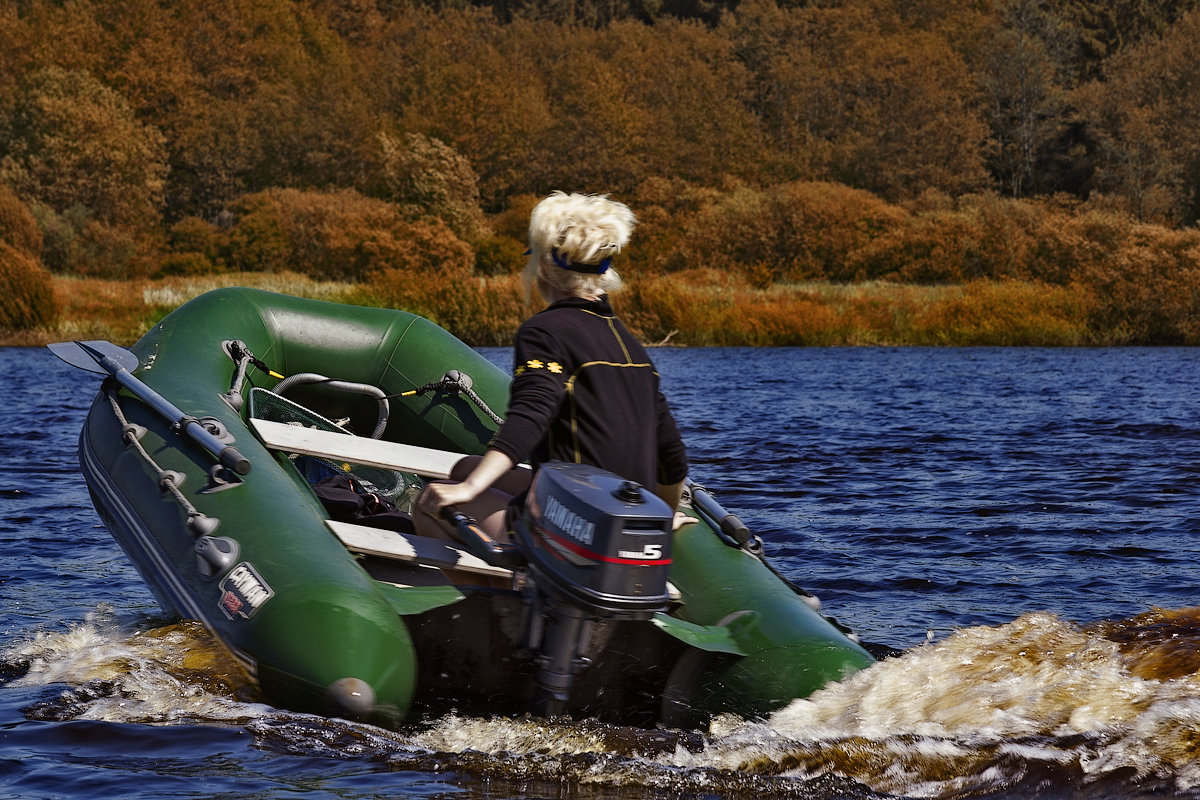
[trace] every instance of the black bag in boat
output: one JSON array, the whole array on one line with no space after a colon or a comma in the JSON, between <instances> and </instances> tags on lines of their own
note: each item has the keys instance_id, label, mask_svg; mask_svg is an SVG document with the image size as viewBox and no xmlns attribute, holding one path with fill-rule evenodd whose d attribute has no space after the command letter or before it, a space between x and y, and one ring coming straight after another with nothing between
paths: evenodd
<instances>
[{"instance_id":1,"label":"black bag in boat","mask_svg":"<svg viewBox=\"0 0 1200 800\"><path fill-rule=\"evenodd\" d=\"M398 508L390 499L373 492L349 474L339 473L322 479L311 487L322 503L331 519L373 527L409 533L414 533L412 517Z\"/></svg>"}]
</instances>

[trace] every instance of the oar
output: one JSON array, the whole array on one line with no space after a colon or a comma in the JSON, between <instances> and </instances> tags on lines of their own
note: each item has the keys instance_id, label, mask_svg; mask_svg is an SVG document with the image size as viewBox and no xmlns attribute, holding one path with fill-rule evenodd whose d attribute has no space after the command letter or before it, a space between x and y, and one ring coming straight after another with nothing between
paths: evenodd
<instances>
[{"instance_id":1,"label":"oar","mask_svg":"<svg viewBox=\"0 0 1200 800\"><path fill-rule=\"evenodd\" d=\"M251 463L236 448L221 441L193 417L187 415L131 373L138 365L138 359L133 353L106 341L74 342L48 344L48 349L68 364L92 372L111 375L118 382L215 457L224 466L243 476L250 471Z\"/></svg>"}]
</instances>

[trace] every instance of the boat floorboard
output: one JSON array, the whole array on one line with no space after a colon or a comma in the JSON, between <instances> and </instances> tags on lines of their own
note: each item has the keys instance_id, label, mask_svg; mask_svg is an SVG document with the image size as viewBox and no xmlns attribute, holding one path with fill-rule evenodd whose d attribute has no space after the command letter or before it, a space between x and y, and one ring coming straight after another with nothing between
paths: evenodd
<instances>
[{"instance_id":1,"label":"boat floorboard","mask_svg":"<svg viewBox=\"0 0 1200 800\"><path fill-rule=\"evenodd\" d=\"M326 524L350 552L456 571L512 579L512 570L492 565L470 553L438 539L332 520L327 520Z\"/></svg>"}]
</instances>

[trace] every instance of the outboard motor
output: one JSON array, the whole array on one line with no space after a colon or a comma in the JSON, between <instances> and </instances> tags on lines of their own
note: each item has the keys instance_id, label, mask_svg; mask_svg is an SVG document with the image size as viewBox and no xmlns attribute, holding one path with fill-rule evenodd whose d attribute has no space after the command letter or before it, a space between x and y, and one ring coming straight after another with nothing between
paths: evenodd
<instances>
[{"instance_id":1,"label":"outboard motor","mask_svg":"<svg viewBox=\"0 0 1200 800\"><path fill-rule=\"evenodd\" d=\"M598 468L580 464L550 463L540 466L529 489L523 513L514 521L515 542L527 561L533 601L529 627L529 645L539 653L533 712L543 717L565 713L575 675L587 662L586 648L593 623L609 620L645 620L667 607L669 600L667 581L671 560L673 508L644 487Z\"/></svg>"}]
</instances>

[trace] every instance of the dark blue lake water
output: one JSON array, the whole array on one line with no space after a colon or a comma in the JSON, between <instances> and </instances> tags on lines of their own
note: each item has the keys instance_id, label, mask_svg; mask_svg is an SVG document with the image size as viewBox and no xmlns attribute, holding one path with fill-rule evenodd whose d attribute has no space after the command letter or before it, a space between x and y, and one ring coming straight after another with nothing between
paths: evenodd
<instances>
[{"instance_id":1,"label":"dark blue lake water","mask_svg":"<svg viewBox=\"0 0 1200 800\"><path fill-rule=\"evenodd\" d=\"M1200 547L1200 351L1188 349L862 349L659 349L653 353L689 446L693 476L758 532L779 569L823 598L825 609L864 637L905 652L762 721L719 718L700 746L655 751L633 734L586 725L452 716L396 732L284 712L245 700L222 679L223 655L195 625L169 623L92 510L76 465L76 438L97 381L39 349L0 349L0 512L0 796L18 798L437 798L850 797L1121 798L1200 795ZM508 350L486 353L507 369Z\"/></svg>"}]
</instances>

